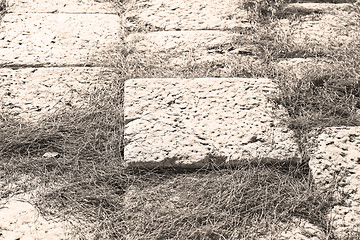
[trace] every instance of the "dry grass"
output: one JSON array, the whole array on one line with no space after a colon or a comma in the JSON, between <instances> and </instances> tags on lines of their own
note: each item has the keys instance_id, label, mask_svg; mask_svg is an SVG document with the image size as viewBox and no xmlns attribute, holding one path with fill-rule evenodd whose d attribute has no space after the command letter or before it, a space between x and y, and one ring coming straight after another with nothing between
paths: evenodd
<instances>
[{"instance_id":1,"label":"dry grass","mask_svg":"<svg viewBox=\"0 0 360 240\"><path fill-rule=\"evenodd\" d=\"M322 48L310 43L306 46L290 46L284 50L284 39L279 39L275 38L271 45L266 45L266 49L264 49L265 60L271 70L270 71L279 84L280 94L277 100L279 105L280 104L287 108L291 118L290 127L297 129L313 129L317 127L339 126L343 125L348 126L352 126L359 125L360 93L360 72L357 66L360 64L360 59L357 53L359 50L359 41L355 41L346 45L337 46L335 51L326 47ZM290 58L297 58L310 59L310 62L297 66L292 66L280 65L278 61L285 61Z\"/></svg>"},{"instance_id":2,"label":"dry grass","mask_svg":"<svg viewBox=\"0 0 360 240\"><path fill-rule=\"evenodd\" d=\"M312 222L317 223L325 222L326 208L334 203L329 194L325 196L312 190L311 183L305 178L301 177L300 170L295 168L289 171L289 166L269 166L260 163L256 164L246 164L230 170L218 170L172 175L151 175L139 183L134 183L131 189L126 195L124 221L128 227L127 238L132 239L256 239L271 232L275 235L283 227L290 223L292 217L300 217L308 219Z\"/></svg>"},{"instance_id":3,"label":"dry grass","mask_svg":"<svg viewBox=\"0 0 360 240\"><path fill-rule=\"evenodd\" d=\"M3 15L5 14L6 10L6 0L1 0L0 3L0 22L1 20Z\"/></svg>"},{"instance_id":4,"label":"dry grass","mask_svg":"<svg viewBox=\"0 0 360 240\"><path fill-rule=\"evenodd\" d=\"M307 166L269 165L259 162L249 162L234 169L204 169L192 172L130 172L123 169L123 108L123 84L125 79L138 77L272 77L277 79L281 92L276 101L287 108L291 117L289 126L298 131L300 138L310 130L316 127L359 124L357 112L360 107L359 78L359 41L354 41L346 45L332 47L297 43L292 37L291 31L286 33L279 31L277 15L283 5L272 5L270 0L266 11L254 13L254 27L247 32L238 33L251 38L256 47L255 58L232 55L227 59L197 63L190 55L186 57L182 66L168 66L166 56L145 56L125 47L117 52L114 65L119 77L100 88L94 89L86 97L88 105L65 112L59 111L36 124L20 121L5 113L0 116L0 185L3 181L0 199L20 192L38 189L37 205L43 212L58 215L73 216L84 221L89 228L80 227L80 231L89 231L95 239L257 239L265 235L278 239L278 234L292 223L293 218L303 218L321 228L326 234L326 239L334 239L326 215L332 205L341 204L341 199L334 199L331 191L324 193L313 187ZM277 63L283 60L294 57L307 58L316 61L299 77L296 67L292 69ZM43 158L43 153L52 151L60 153L59 158ZM319 63L325 63L327 67L319 68ZM124 6L120 0L119 7Z\"/></svg>"}]
</instances>

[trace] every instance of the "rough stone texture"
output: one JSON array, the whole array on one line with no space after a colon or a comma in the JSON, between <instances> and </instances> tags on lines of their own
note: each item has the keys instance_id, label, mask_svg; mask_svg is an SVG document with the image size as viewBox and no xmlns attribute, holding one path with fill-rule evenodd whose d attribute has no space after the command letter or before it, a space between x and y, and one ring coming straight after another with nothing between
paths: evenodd
<instances>
[{"instance_id":1,"label":"rough stone texture","mask_svg":"<svg viewBox=\"0 0 360 240\"><path fill-rule=\"evenodd\" d=\"M140 30L144 29L155 30L183 30L218 29L229 29L238 28L244 26L248 26L246 23L246 12L240 8L240 5L238 1L226 0L220 2L216 0L209 0L205 1L201 0L170 0L141 0L139 1L133 1L127 4L132 5L131 10L127 12L125 16L128 21L126 26L131 30Z\"/></svg>"},{"instance_id":2,"label":"rough stone texture","mask_svg":"<svg viewBox=\"0 0 360 240\"><path fill-rule=\"evenodd\" d=\"M54 240L77 239L77 237L71 234L72 227L69 222L63 221L56 222L47 220L41 216L37 210L27 201L21 198L14 197L9 199L4 199L0 201L0 240L25 240L29 239L34 240L39 240L50 239Z\"/></svg>"},{"instance_id":3,"label":"rough stone texture","mask_svg":"<svg viewBox=\"0 0 360 240\"><path fill-rule=\"evenodd\" d=\"M314 225L303 219L296 219L292 225L287 229L283 231L277 239L282 240L321 240L326 239L325 233L323 232L321 228Z\"/></svg>"},{"instance_id":4,"label":"rough stone texture","mask_svg":"<svg viewBox=\"0 0 360 240\"><path fill-rule=\"evenodd\" d=\"M282 223L279 224L281 229L285 229L281 232L277 233L268 234L264 237L259 238L258 240L314 240L322 240L326 239L326 235L322 230L322 229L308 222L307 220L299 218L293 218L295 219L291 219L291 222L286 224ZM280 226L283 225L285 226Z\"/></svg>"},{"instance_id":5,"label":"rough stone texture","mask_svg":"<svg viewBox=\"0 0 360 240\"><path fill-rule=\"evenodd\" d=\"M286 19L281 20L280 28L286 33L291 34L290 38L296 42L304 42L304 47L311 42L319 44L329 44L334 45L347 43L351 43L359 39L359 20L357 11L349 4L342 5L334 4L321 4L311 5L305 4L297 5L297 10L302 9L322 12L319 14L315 13L301 17L301 21L297 22Z\"/></svg>"},{"instance_id":6,"label":"rough stone texture","mask_svg":"<svg viewBox=\"0 0 360 240\"><path fill-rule=\"evenodd\" d=\"M127 44L133 48L138 53L142 53L149 56L166 56L169 60L170 65L182 65L184 61L189 60L201 62L206 61L210 61L229 57L228 54L233 54L237 55L241 54L246 55L252 55L255 50L251 44L243 44L239 47L237 44L236 34L230 32L209 30L205 31L167 31L143 33L134 33L129 35L126 39Z\"/></svg>"},{"instance_id":7,"label":"rough stone texture","mask_svg":"<svg viewBox=\"0 0 360 240\"><path fill-rule=\"evenodd\" d=\"M341 10L347 11L352 9L352 5L348 3L341 3L337 4L331 3L313 3L310 2L306 3L295 3L289 4L285 7L284 11L296 12L296 11L300 12L302 11L318 13L331 12Z\"/></svg>"},{"instance_id":8,"label":"rough stone texture","mask_svg":"<svg viewBox=\"0 0 360 240\"><path fill-rule=\"evenodd\" d=\"M103 84L112 79L116 76L113 69L95 68L24 68L18 69L4 68L0 69L0 95L2 110L7 111L21 118L28 120L34 120L49 113L53 112L59 109L63 110L67 108L76 107L86 103L86 95L95 85Z\"/></svg>"},{"instance_id":9,"label":"rough stone texture","mask_svg":"<svg viewBox=\"0 0 360 240\"><path fill-rule=\"evenodd\" d=\"M120 28L119 16L115 15L93 14L6 14L0 27L0 66L25 65L39 65L64 66L106 63L106 55L110 49L119 44L119 39L118 32Z\"/></svg>"},{"instance_id":10,"label":"rough stone texture","mask_svg":"<svg viewBox=\"0 0 360 240\"><path fill-rule=\"evenodd\" d=\"M326 189L331 186L335 186L339 192L345 193L348 197L344 206L335 206L329 216L333 221L333 225L335 234L343 238L348 234L354 232L360 233L360 152L360 127L332 127L326 129L317 137L316 142L317 146L314 151L310 160L309 165L315 182L321 187Z\"/></svg>"},{"instance_id":11,"label":"rough stone texture","mask_svg":"<svg viewBox=\"0 0 360 240\"><path fill-rule=\"evenodd\" d=\"M114 8L109 2L94 0L41 0L7 0L7 12L12 13L29 13L33 12L40 13L38 12L55 13L53 12L61 13L65 12L72 13L115 13Z\"/></svg>"},{"instance_id":12,"label":"rough stone texture","mask_svg":"<svg viewBox=\"0 0 360 240\"><path fill-rule=\"evenodd\" d=\"M125 154L125 160L130 167L201 167L208 163L208 154L222 155L227 160L219 159L218 165L248 160L265 159L272 161L278 161L299 160L298 148L291 131L279 123L282 118L287 116L285 111L277 109L267 98L276 90L272 81L265 79L136 79L125 81L125 136L126 141Z\"/></svg>"}]
</instances>

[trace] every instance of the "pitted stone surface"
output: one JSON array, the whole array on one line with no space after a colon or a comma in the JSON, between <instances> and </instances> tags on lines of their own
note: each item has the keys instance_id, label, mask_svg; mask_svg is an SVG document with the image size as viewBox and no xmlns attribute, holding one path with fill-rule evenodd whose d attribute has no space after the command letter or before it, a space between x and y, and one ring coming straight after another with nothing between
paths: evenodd
<instances>
[{"instance_id":1,"label":"pitted stone surface","mask_svg":"<svg viewBox=\"0 0 360 240\"><path fill-rule=\"evenodd\" d=\"M110 69L106 69L98 67L96 68L26 68L18 69L4 68L0 69L0 96L2 109L12 113L12 114L27 120L33 120L62 108L69 108L79 106L85 103L85 96L90 88L100 84L104 84L105 81L111 81L115 73Z\"/></svg>"},{"instance_id":2,"label":"pitted stone surface","mask_svg":"<svg viewBox=\"0 0 360 240\"><path fill-rule=\"evenodd\" d=\"M280 21L282 24L281 28L292 31L291 36L297 42L303 42L308 45L309 41L319 44L331 44L335 45L347 43L351 43L359 39L359 20L357 11L349 4L322 4L312 5L302 4L300 5L295 5L298 9L303 8L309 10L311 9L315 11L317 10L323 13L318 14L312 14L302 17L300 21L296 24L288 19L284 19Z\"/></svg>"},{"instance_id":3,"label":"pitted stone surface","mask_svg":"<svg viewBox=\"0 0 360 240\"><path fill-rule=\"evenodd\" d=\"M326 190L330 185L337 187L338 191L345 193L348 197L344 206L336 206L331 212L330 217L333 221L334 231L339 237L343 237L351 231L360 232L360 144L360 127L331 127L324 130L316 139L317 146L310 160L309 165L315 182Z\"/></svg>"},{"instance_id":4,"label":"pitted stone surface","mask_svg":"<svg viewBox=\"0 0 360 240\"><path fill-rule=\"evenodd\" d=\"M282 223L279 224L283 230L279 233L275 233L275 234L272 233L268 234L264 237L261 237L257 240L314 240L322 240L326 239L326 236L322 229L312 224L308 221L304 219L298 218L293 218L290 222L286 224Z\"/></svg>"},{"instance_id":5,"label":"pitted stone surface","mask_svg":"<svg viewBox=\"0 0 360 240\"><path fill-rule=\"evenodd\" d=\"M322 13L327 12L327 13L339 10L348 10L352 8L352 5L348 3L341 3L337 4L331 3L313 3L309 2L307 3L295 3L287 4L284 10L285 11L297 11L295 10L302 11L306 10L308 11L316 13Z\"/></svg>"},{"instance_id":6,"label":"pitted stone surface","mask_svg":"<svg viewBox=\"0 0 360 240\"><path fill-rule=\"evenodd\" d=\"M221 29L229 29L238 28L243 26L247 26L246 21L246 12L240 8L240 5L238 1L226 0L220 2L215 0L209 0L205 1L201 0L139 0L141 1L131 2L133 6L131 10L125 14L128 21L127 28L134 30L144 28L148 28L151 30L188 30Z\"/></svg>"},{"instance_id":7,"label":"pitted stone surface","mask_svg":"<svg viewBox=\"0 0 360 240\"><path fill-rule=\"evenodd\" d=\"M126 38L126 42L135 49L137 53L142 53L149 56L158 56L163 55L167 57L171 65L179 65L190 56L192 60L199 61L208 61L227 58L228 54L232 54L239 55L239 54L252 55L255 50L250 44L238 46L236 43L236 34L224 31L205 30L203 31L167 31L143 33L135 33L131 34Z\"/></svg>"},{"instance_id":8,"label":"pitted stone surface","mask_svg":"<svg viewBox=\"0 0 360 240\"><path fill-rule=\"evenodd\" d=\"M271 80L265 79L134 79L125 82L125 144L125 160L129 167L200 167L208 164L208 154L220 155L228 159L221 159L219 164L231 164L240 161L262 159L277 161L299 160L299 152L293 136L293 132L280 124L280 120L286 116L285 111L277 109L268 99L275 91L275 87Z\"/></svg>"},{"instance_id":9,"label":"pitted stone surface","mask_svg":"<svg viewBox=\"0 0 360 240\"><path fill-rule=\"evenodd\" d=\"M321 240L326 239L326 236L324 232L321 228L316 226L312 224L306 220L302 219L295 219L293 224L287 229L282 232L279 237L275 238L281 240Z\"/></svg>"},{"instance_id":10,"label":"pitted stone surface","mask_svg":"<svg viewBox=\"0 0 360 240\"><path fill-rule=\"evenodd\" d=\"M14 196L13 198L5 200L1 200L0 205L0 240L25 240L29 239L34 240L38 240L51 239L55 240L76 239L80 239L71 233L72 227L69 222L61 221L56 222L54 221L49 221L42 217L35 207L25 200Z\"/></svg>"},{"instance_id":11,"label":"pitted stone surface","mask_svg":"<svg viewBox=\"0 0 360 240\"><path fill-rule=\"evenodd\" d=\"M104 56L110 49L119 44L119 39L118 32L120 28L120 23L118 15L90 14L6 14L0 27L0 66L23 65L21 64L32 65L68 66L75 65L104 63Z\"/></svg>"},{"instance_id":12,"label":"pitted stone surface","mask_svg":"<svg viewBox=\"0 0 360 240\"><path fill-rule=\"evenodd\" d=\"M12 13L29 13L34 12L38 13L40 12L55 13L53 12L60 13L64 12L73 13L115 13L114 8L109 2L93 0L32 0L7 0L7 12Z\"/></svg>"}]
</instances>

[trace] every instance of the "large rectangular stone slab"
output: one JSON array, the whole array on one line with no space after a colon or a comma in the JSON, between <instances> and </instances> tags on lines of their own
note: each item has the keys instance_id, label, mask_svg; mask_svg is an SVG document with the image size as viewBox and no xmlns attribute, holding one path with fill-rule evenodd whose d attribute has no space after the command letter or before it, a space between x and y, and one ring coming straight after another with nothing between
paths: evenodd
<instances>
[{"instance_id":1,"label":"large rectangular stone slab","mask_svg":"<svg viewBox=\"0 0 360 240\"><path fill-rule=\"evenodd\" d=\"M64 68L22 68L18 69L4 68L0 68L0 104L2 111L7 111L13 115L23 119L32 121L60 109L64 110L70 108L79 107L87 102L86 95L96 86L103 85L117 77L115 69L94 67L90 68L74 67L66 67Z\"/></svg>"},{"instance_id":2,"label":"large rectangular stone slab","mask_svg":"<svg viewBox=\"0 0 360 240\"><path fill-rule=\"evenodd\" d=\"M183 168L196 168L204 166L215 160L208 155L222 156L216 160L219 165L240 163L247 160L290 161L298 161L300 157L299 150L294 138L294 133L281 124L281 119L287 116L286 112L275 107L273 103L268 99L276 90L272 81L267 79L133 79L125 82L125 109L125 160L128 167L143 168L166 167Z\"/></svg>"},{"instance_id":3,"label":"large rectangular stone slab","mask_svg":"<svg viewBox=\"0 0 360 240\"><path fill-rule=\"evenodd\" d=\"M7 4L7 12L12 13L22 13L41 12L54 13L52 12L61 13L65 12L70 13L115 13L113 5L108 2L103 1L87 0L6 0Z\"/></svg>"},{"instance_id":4,"label":"large rectangular stone slab","mask_svg":"<svg viewBox=\"0 0 360 240\"><path fill-rule=\"evenodd\" d=\"M113 61L107 54L115 47L119 44L119 38L120 20L117 15L101 14L6 14L0 27L0 66L32 65L55 66L87 65L106 64L108 60Z\"/></svg>"}]
</instances>

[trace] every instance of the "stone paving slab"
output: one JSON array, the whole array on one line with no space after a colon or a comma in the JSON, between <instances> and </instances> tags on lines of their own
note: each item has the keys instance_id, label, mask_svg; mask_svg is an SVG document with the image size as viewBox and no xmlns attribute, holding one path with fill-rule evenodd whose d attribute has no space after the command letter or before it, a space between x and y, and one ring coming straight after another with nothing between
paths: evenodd
<instances>
[{"instance_id":1,"label":"stone paving slab","mask_svg":"<svg viewBox=\"0 0 360 240\"><path fill-rule=\"evenodd\" d=\"M348 196L344 206L335 206L329 216L333 221L334 232L341 239L346 239L346 234L353 231L360 233L360 145L360 127L331 127L326 129L316 138L316 146L311 157L309 164L314 180L320 187L326 189L331 186L335 186L339 192L342 192Z\"/></svg>"},{"instance_id":2,"label":"stone paving slab","mask_svg":"<svg viewBox=\"0 0 360 240\"><path fill-rule=\"evenodd\" d=\"M290 5L288 12L289 11L300 10L302 9L308 11L317 11L321 14L314 13L302 17L300 23L294 24L290 19L283 19L279 22L282 23L281 28L293 31L291 37L297 42L301 42L305 44L313 43L322 44L339 45L353 43L360 37L359 28L358 10L355 10L353 6L349 4L325 4L310 4Z\"/></svg>"},{"instance_id":3,"label":"stone paving slab","mask_svg":"<svg viewBox=\"0 0 360 240\"><path fill-rule=\"evenodd\" d=\"M300 156L293 132L282 125L280 120L287 116L284 110L277 109L268 99L276 91L273 82L267 79L133 79L125 82L125 156L125 160L129 168L150 168L157 167L194 168L201 167L209 163L208 154L214 154L225 158L218 159L217 164L236 164L242 161L262 159L275 162L298 161Z\"/></svg>"},{"instance_id":4,"label":"stone paving slab","mask_svg":"<svg viewBox=\"0 0 360 240\"><path fill-rule=\"evenodd\" d=\"M114 8L109 2L92 0L7 0L7 12L10 13L40 13L38 12L53 13L55 12L60 13L115 13Z\"/></svg>"},{"instance_id":5,"label":"stone paving slab","mask_svg":"<svg viewBox=\"0 0 360 240\"><path fill-rule=\"evenodd\" d=\"M74 107L78 107L85 103L86 92L96 85L103 84L107 81L111 81L112 78L116 77L114 71L98 67L96 68L76 68L24 68L18 69L4 68L0 69L0 96L2 109L8 111L17 116L26 120L35 119L41 116L55 111L59 109L64 109Z\"/></svg>"},{"instance_id":6,"label":"stone paving slab","mask_svg":"<svg viewBox=\"0 0 360 240\"><path fill-rule=\"evenodd\" d=\"M186 60L190 59L193 61L200 62L224 59L228 58L228 54L241 55L252 55L256 51L254 46L250 44L245 44L239 45L239 40L237 39L237 35L231 32L211 30L206 30L202 31L166 31L142 33L134 33L127 36L126 43L134 49L136 53L144 54L146 56L159 56L164 55L168 60L171 65L181 65Z\"/></svg>"},{"instance_id":7,"label":"stone paving slab","mask_svg":"<svg viewBox=\"0 0 360 240\"><path fill-rule=\"evenodd\" d=\"M92 14L6 14L0 27L0 66L28 65L65 66L93 64L99 63L104 64L108 50L119 44L119 39L118 32L120 28L120 18L116 15Z\"/></svg>"},{"instance_id":8,"label":"stone paving slab","mask_svg":"<svg viewBox=\"0 0 360 240\"><path fill-rule=\"evenodd\" d=\"M132 9L126 13L125 17L128 19L127 27L134 30L138 29L147 28L151 30L188 30L221 29L228 29L239 28L243 26L248 26L246 22L246 12L240 8L240 4L238 1L228 0L224 0L220 2L216 0L209 0L205 1L201 0L141 0L132 5Z\"/></svg>"},{"instance_id":9,"label":"stone paving slab","mask_svg":"<svg viewBox=\"0 0 360 240\"><path fill-rule=\"evenodd\" d=\"M68 222L60 222L49 221L40 215L36 208L23 198L12 197L14 198L1 200L0 205L0 240L40 240L49 239L53 240L80 239L72 234L72 225Z\"/></svg>"},{"instance_id":10,"label":"stone paving slab","mask_svg":"<svg viewBox=\"0 0 360 240\"><path fill-rule=\"evenodd\" d=\"M279 223L280 226L285 225L282 227L284 230L279 233L274 234L270 233L263 237L258 238L257 240L322 240L326 239L326 235L323 230L319 227L311 223L307 220L299 218L293 218L291 219L291 223L286 225L283 223Z\"/></svg>"},{"instance_id":11,"label":"stone paving slab","mask_svg":"<svg viewBox=\"0 0 360 240\"><path fill-rule=\"evenodd\" d=\"M309 2L307 3L295 3L287 4L284 10L285 11L290 11L292 12L297 10L298 11L308 11L316 13L330 12L338 10L348 10L352 8L352 4L346 3L340 3L336 4L332 3L313 3Z\"/></svg>"}]
</instances>

